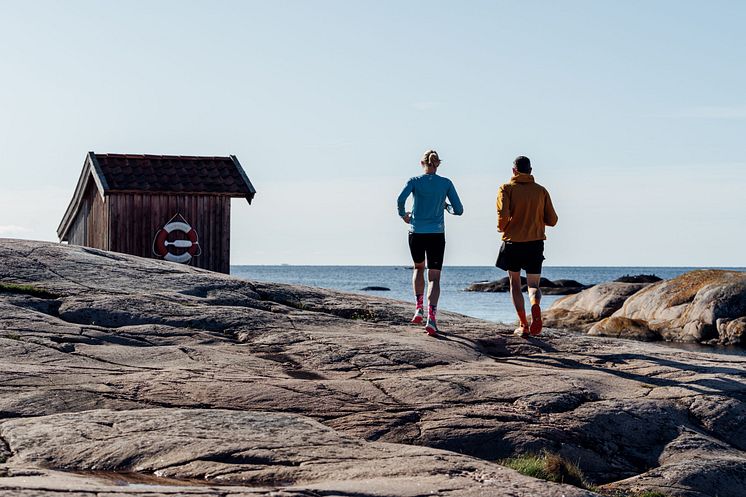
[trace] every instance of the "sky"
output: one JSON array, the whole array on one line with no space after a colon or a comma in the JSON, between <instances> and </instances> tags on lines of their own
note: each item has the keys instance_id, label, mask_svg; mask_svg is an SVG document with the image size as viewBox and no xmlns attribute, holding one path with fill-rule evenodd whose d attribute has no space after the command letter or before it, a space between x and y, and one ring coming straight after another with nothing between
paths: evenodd
<instances>
[{"instance_id":1,"label":"sky","mask_svg":"<svg viewBox=\"0 0 746 497\"><path fill-rule=\"evenodd\" d=\"M239 198L232 201L231 264L409 265L405 225L396 214L396 198L408 178L422 173L418 162L425 149L437 149L443 162L437 173L452 179L466 208L463 217L446 216L446 265L493 265L499 245L494 201L499 185L510 180L512 160L519 154L531 157L536 181L548 188L560 219L556 227L547 229L546 264L553 266L746 266L746 1L591 0L541 1L276 0L256 1L0 1L0 237L57 241L56 229L71 198L87 152L237 156L258 192L251 206Z\"/></svg>"}]
</instances>

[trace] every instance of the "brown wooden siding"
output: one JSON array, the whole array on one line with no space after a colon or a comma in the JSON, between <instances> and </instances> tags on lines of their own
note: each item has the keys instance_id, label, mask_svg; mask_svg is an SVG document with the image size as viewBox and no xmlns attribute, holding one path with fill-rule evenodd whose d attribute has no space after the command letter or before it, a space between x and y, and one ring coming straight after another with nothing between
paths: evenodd
<instances>
[{"instance_id":1,"label":"brown wooden siding","mask_svg":"<svg viewBox=\"0 0 746 497\"><path fill-rule=\"evenodd\" d=\"M145 257L156 257L153 253L153 244L156 233L178 213L197 231L201 253L190 260L190 265L214 271L229 273L230 265L230 197L221 195L177 195L126 193L112 194L108 196L110 211L110 243L109 250Z\"/></svg>"},{"instance_id":2,"label":"brown wooden siding","mask_svg":"<svg viewBox=\"0 0 746 497\"><path fill-rule=\"evenodd\" d=\"M101 197L94 182L90 181L86 189L79 209L75 218L72 223L68 233L68 241L70 244L86 246L105 250L109 250L109 208L107 199Z\"/></svg>"}]
</instances>

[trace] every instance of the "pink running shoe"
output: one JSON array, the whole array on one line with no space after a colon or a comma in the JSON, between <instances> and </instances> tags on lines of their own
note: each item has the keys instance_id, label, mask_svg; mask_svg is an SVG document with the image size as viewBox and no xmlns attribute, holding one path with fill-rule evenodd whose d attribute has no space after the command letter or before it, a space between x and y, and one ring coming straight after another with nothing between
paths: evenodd
<instances>
[{"instance_id":1,"label":"pink running shoe","mask_svg":"<svg viewBox=\"0 0 746 497\"><path fill-rule=\"evenodd\" d=\"M419 307L415 309L415 313L411 321L412 324L422 324L422 323L424 319L424 312L423 308Z\"/></svg>"},{"instance_id":2,"label":"pink running shoe","mask_svg":"<svg viewBox=\"0 0 746 497\"><path fill-rule=\"evenodd\" d=\"M428 317L427 323L425 329L426 333L430 336L436 336L439 332L438 328L437 327L436 321L434 317Z\"/></svg>"}]
</instances>

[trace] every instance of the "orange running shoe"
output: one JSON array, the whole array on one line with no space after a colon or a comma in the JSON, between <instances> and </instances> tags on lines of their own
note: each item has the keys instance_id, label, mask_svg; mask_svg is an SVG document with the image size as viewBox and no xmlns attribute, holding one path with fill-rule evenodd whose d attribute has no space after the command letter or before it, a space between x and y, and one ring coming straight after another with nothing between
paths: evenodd
<instances>
[{"instance_id":1,"label":"orange running shoe","mask_svg":"<svg viewBox=\"0 0 746 497\"><path fill-rule=\"evenodd\" d=\"M541 309L539 304L533 304L531 307L531 311L532 321L529 329L531 336L537 336L541 333L542 329Z\"/></svg>"}]
</instances>

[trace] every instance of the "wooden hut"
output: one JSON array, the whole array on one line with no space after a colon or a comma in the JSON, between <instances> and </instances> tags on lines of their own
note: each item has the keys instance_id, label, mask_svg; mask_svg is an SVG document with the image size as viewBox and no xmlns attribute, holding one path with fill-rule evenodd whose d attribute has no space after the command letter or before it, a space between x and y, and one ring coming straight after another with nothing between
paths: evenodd
<instances>
[{"instance_id":1,"label":"wooden hut","mask_svg":"<svg viewBox=\"0 0 746 497\"><path fill-rule=\"evenodd\" d=\"M235 156L223 157L163 156L154 155L99 154L88 152L73 197L56 232L62 242L147 257L151 257L185 263L209 270L228 273L230 261L230 210L232 197L242 197L251 203L256 191Z\"/></svg>"}]
</instances>

